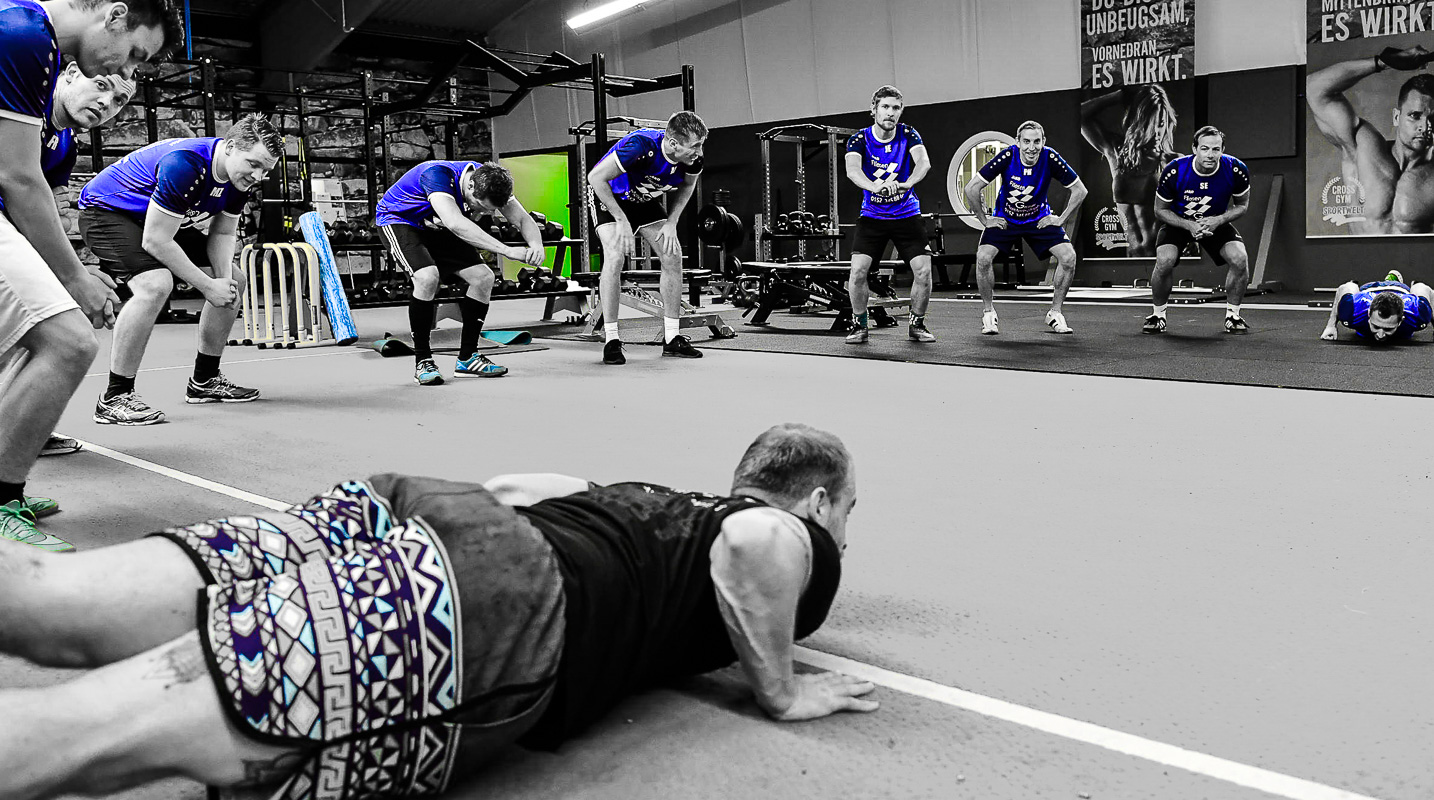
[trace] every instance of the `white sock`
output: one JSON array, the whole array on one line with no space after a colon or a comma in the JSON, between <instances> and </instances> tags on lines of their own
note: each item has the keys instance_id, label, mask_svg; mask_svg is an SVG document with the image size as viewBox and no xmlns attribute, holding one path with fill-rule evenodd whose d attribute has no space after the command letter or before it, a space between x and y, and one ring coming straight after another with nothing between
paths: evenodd
<instances>
[{"instance_id":1,"label":"white sock","mask_svg":"<svg viewBox=\"0 0 1434 800\"><path fill-rule=\"evenodd\" d=\"M1227 317L1240 317L1240 305L1227 304L1226 308L1227 312Z\"/></svg>"},{"instance_id":2,"label":"white sock","mask_svg":"<svg viewBox=\"0 0 1434 800\"><path fill-rule=\"evenodd\" d=\"M1166 318L1166 312L1168 304L1162 304L1153 306L1155 316L1162 318Z\"/></svg>"},{"instance_id":3,"label":"white sock","mask_svg":"<svg viewBox=\"0 0 1434 800\"><path fill-rule=\"evenodd\" d=\"M604 322L603 326L604 330L605 342L613 341L619 339L618 326L617 322Z\"/></svg>"},{"instance_id":4,"label":"white sock","mask_svg":"<svg viewBox=\"0 0 1434 800\"><path fill-rule=\"evenodd\" d=\"M676 318L664 317L664 327L665 341L670 342L680 333L680 319Z\"/></svg>"}]
</instances>

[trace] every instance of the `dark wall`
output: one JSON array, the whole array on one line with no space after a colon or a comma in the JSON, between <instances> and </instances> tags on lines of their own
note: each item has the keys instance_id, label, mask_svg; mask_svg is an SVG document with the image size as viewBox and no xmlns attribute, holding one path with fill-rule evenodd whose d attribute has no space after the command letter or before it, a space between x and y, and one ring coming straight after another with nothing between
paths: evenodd
<instances>
[{"instance_id":1,"label":"dark wall","mask_svg":"<svg viewBox=\"0 0 1434 800\"><path fill-rule=\"evenodd\" d=\"M1250 212L1238 223L1253 262L1258 252L1274 177L1282 176L1281 208L1271 237L1265 277L1297 292L1335 286L1349 279L1375 280L1389 268L1401 269L1407 278L1428 278L1428 240L1390 238L1343 241L1304 238L1304 68L1293 66L1209 76L1197 79L1197 124L1216 124L1229 134L1229 153L1246 161L1256 177ZM1078 166L1085 146L1078 129L1079 90L1069 90L908 107L902 119L921 132L932 160L932 171L917 189L924 211L951 211L946 188L948 165L963 141L981 130L1013 131L1022 120L1035 119L1046 127L1049 144ZM869 124L869 115L861 113L713 130L707 146L703 190L707 196L720 187L733 191L732 210L748 224L761 207L762 171L757 133L778 125L805 122L854 128ZM774 203L780 212L794 208L796 145L773 144ZM1148 261L1083 264L1076 276L1077 285L1098 285L1103 279L1126 284L1133 277L1148 277ZM821 151L808 161L808 210L823 213L826 205L826 154ZM975 250L977 235L960 221L945 222L947 251ZM1223 272L1203 259L1199 266L1182 266L1178 276L1206 286L1223 283ZM855 221L860 192L842 177L838 204L843 222ZM1066 197L1058 186L1052 193L1052 203L1059 211ZM737 254L746 260L755 256L750 239ZM849 256L849 242L842 242L841 256ZM795 256L795 249L789 246L777 253Z\"/></svg>"}]
</instances>

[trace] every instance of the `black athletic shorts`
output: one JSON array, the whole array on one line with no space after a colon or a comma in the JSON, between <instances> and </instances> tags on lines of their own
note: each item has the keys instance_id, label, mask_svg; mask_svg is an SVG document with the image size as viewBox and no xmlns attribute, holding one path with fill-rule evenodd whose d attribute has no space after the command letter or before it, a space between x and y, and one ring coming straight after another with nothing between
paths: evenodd
<instances>
[{"instance_id":1,"label":"black athletic shorts","mask_svg":"<svg viewBox=\"0 0 1434 800\"><path fill-rule=\"evenodd\" d=\"M1006 228L988 227L983 230L978 241L978 246L989 245L997 248L1000 254L1007 254L1013 249L1019 249L1023 241L1030 245L1037 259L1042 260L1048 259L1053 248L1062 244L1071 244L1068 234L1061 225L1052 225L1042 228L1033 222L1024 224L1008 224Z\"/></svg>"},{"instance_id":2,"label":"black athletic shorts","mask_svg":"<svg viewBox=\"0 0 1434 800\"><path fill-rule=\"evenodd\" d=\"M1195 243L1209 255L1217 266L1223 266L1227 263L1221 252L1224 245L1232 241L1243 241L1237 229L1230 223L1225 223L1216 228L1210 236L1196 240L1191 232L1182 227L1168 225L1162 223L1156 229L1156 248L1170 244L1183 252L1190 243Z\"/></svg>"},{"instance_id":3,"label":"black athletic shorts","mask_svg":"<svg viewBox=\"0 0 1434 800\"><path fill-rule=\"evenodd\" d=\"M853 254L865 254L878 262L884 255L888 241L894 244L899 258L908 263L916 257L929 254L928 237L924 220L918 213L910 217L890 220L859 216L855 226L852 248Z\"/></svg>"},{"instance_id":4,"label":"black athletic shorts","mask_svg":"<svg viewBox=\"0 0 1434 800\"><path fill-rule=\"evenodd\" d=\"M617 202L628 220L633 231L651 224L659 223L667 219L667 210L661 201L655 199L634 203L617 198ZM617 221L607 209L595 196L590 196L590 206L595 228Z\"/></svg>"},{"instance_id":5,"label":"black athletic shorts","mask_svg":"<svg viewBox=\"0 0 1434 800\"><path fill-rule=\"evenodd\" d=\"M80 210L79 225L82 238L98 259L101 270L122 284L135 275L154 270L168 270L166 266L143 248L144 217L93 207ZM207 251L207 235L194 227L182 227L176 233L175 240L194 264L201 267L210 267Z\"/></svg>"},{"instance_id":6,"label":"black athletic shorts","mask_svg":"<svg viewBox=\"0 0 1434 800\"><path fill-rule=\"evenodd\" d=\"M404 224L381 225L384 243L395 260L411 275L421 269L431 266L438 266L441 278L450 278L463 269L482 264L478 249L464 241L450 231L441 228L435 229L421 228Z\"/></svg>"}]
</instances>

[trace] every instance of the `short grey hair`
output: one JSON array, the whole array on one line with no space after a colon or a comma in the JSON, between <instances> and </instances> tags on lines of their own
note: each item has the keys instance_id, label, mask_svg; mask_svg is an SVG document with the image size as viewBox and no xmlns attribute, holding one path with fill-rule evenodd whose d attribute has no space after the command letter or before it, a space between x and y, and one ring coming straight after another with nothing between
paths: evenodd
<instances>
[{"instance_id":1,"label":"short grey hair","mask_svg":"<svg viewBox=\"0 0 1434 800\"><path fill-rule=\"evenodd\" d=\"M758 436L746 450L734 473L733 492L744 488L759 489L784 503L797 504L819 486L824 487L835 497L849 491L852 472L852 456L837 436L801 423L783 423L768 429Z\"/></svg>"}]
</instances>

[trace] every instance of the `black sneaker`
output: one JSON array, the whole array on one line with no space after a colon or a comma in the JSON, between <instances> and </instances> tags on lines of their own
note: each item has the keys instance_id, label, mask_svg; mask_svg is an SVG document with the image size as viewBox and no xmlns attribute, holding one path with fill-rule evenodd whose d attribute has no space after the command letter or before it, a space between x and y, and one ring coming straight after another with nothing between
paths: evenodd
<instances>
[{"instance_id":1,"label":"black sneaker","mask_svg":"<svg viewBox=\"0 0 1434 800\"><path fill-rule=\"evenodd\" d=\"M1149 334L1157 334L1162 333L1166 330L1167 326L1166 318L1160 315L1152 314L1145 319L1142 328L1142 333Z\"/></svg>"},{"instance_id":2,"label":"black sneaker","mask_svg":"<svg viewBox=\"0 0 1434 800\"><path fill-rule=\"evenodd\" d=\"M1242 317L1234 316L1226 316L1224 323L1225 332L1232 334L1248 334L1249 328L1246 322Z\"/></svg>"},{"instance_id":3,"label":"black sneaker","mask_svg":"<svg viewBox=\"0 0 1434 800\"><path fill-rule=\"evenodd\" d=\"M686 336L679 335L664 344L662 355L683 358L703 358L703 353L692 346Z\"/></svg>"},{"instance_id":4,"label":"black sneaker","mask_svg":"<svg viewBox=\"0 0 1434 800\"><path fill-rule=\"evenodd\" d=\"M613 339L605 343L603 350L603 363L609 365L622 365L626 363L626 359L623 353L623 345L621 339Z\"/></svg>"},{"instance_id":5,"label":"black sneaker","mask_svg":"<svg viewBox=\"0 0 1434 800\"><path fill-rule=\"evenodd\" d=\"M256 400L260 396L259 390L235 385L221 373L215 377L202 383L197 382L191 377L187 383L186 394L186 402L192 404L215 403L238 403Z\"/></svg>"}]
</instances>

